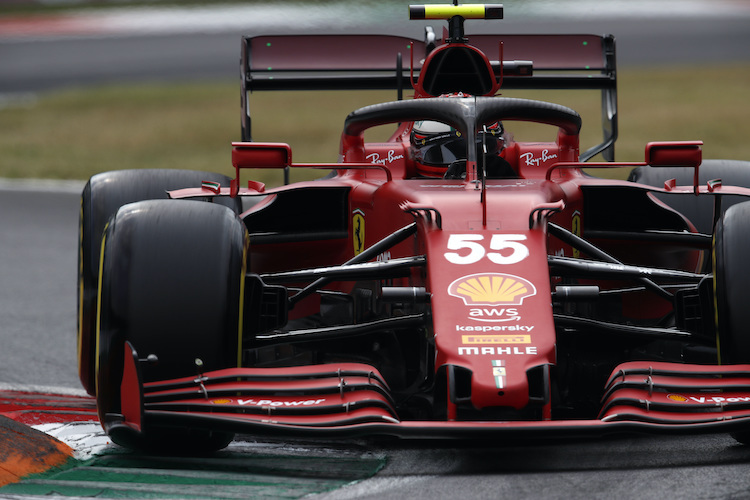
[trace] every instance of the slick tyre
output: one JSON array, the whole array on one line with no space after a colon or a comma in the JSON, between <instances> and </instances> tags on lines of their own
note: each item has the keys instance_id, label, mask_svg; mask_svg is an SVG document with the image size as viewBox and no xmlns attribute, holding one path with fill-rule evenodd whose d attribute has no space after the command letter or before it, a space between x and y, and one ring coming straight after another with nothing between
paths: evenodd
<instances>
[{"instance_id":1,"label":"slick tyre","mask_svg":"<svg viewBox=\"0 0 750 500\"><path fill-rule=\"evenodd\" d=\"M712 234L714 204L712 197L700 197L664 194L658 194L657 198L690 220L698 231L705 234ZM699 183L704 186L709 180L722 179L723 184L750 188L750 162L733 160L704 160L699 168ZM655 167L645 166L633 169L628 180L642 184L662 188L666 180L675 179L678 185L694 185L694 169L685 167ZM733 205L746 200L746 198L738 196L724 196L722 206L723 211Z\"/></svg>"},{"instance_id":2,"label":"slick tyre","mask_svg":"<svg viewBox=\"0 0 750 500\"><path fill-rule=\"evenodd\" d=\"M747 257L750 253L750 201L730 207L718 221L714 238L713 258L714 262L714 290L719 359L722 364L750 363L750 335L747 331L747 327L750 323L750 310L747 306L747 298L750 293L750 262ZM738 441L745 444L750 444L750 431L741 431L731 434Z\"/></svg>"},{"instance_id":3,"label":"slick tyre","mask_svg":"<svg viewBox=\"0 0 750 500\"><path fill-rule=\"evenodd\" d=\"M113 216L103 236L99 312L97 375L97 405L100 418L106 429L112 415L121 414L120 387L122 378L125 341L130 342L141 360L151 357L152 361L138 363L143 382L194 376L202 372L238 366L241 352L242 316L248 238L244 223L230 208L215 204L181 200L148 200L122 206ZM125 446L149 447L155 443L175 449L184 444L194 451L224 447L228 442L226 433L210 434L190 429L144 429L141 440L120 442ZM197 366L196 359L202 360L202 367Z\"/></svg>"},{"instance_id":4,"label":"slick tyre","mask_svg":"<svg viewBox=\"0 0 750 500\"><path fill-rule=\"evenodd\" d=\"M203 180L219 182L228 187L230 179L226 176L213 173L182 170L155 170L128 170L107 172L92 176L82 191L79 221L78 282L78 361L79 377L84 388L90 395L95 395L94 365L95 353L94 339L95 335L97 311L97 294L101 240L104 229L111 216L123 205L133 202L152 199L167 199L167 191L182 188L200 186ZM240 211L239 199L224 198L216 200L216 203L225 205L236 212Z\"/></svg>"},{"instance_id":5,"label":"slick tyre","mask_svg":"<svg viewBox=\"0 0 750 500\"><path fill-rule=\"evenodd\" d=\"M750 320L750 309L747 305L747 298L750 294L750 238L750 201L730 207L718 221L714 238L713 258L714 266L714 289L719 355L721 364L738 363L750 363L750 335L747 331Z\"/></svg>"}]
</instances>

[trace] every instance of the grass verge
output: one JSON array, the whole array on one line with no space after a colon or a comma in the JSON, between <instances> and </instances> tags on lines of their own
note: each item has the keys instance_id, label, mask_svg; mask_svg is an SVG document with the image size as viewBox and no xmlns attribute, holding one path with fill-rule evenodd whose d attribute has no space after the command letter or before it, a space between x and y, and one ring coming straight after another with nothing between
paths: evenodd
<instances>
[{"instance_id":1,"label":"grass verge","mask_svg":"<svg viewBox=\"0 0 750 500\"><path fill-rule=\"evenodd\" d=\"M207 84L120 86L69 90L50 94L0 99L0 177L19 178L85 179L100 171L135 168L187 168L232 173L229 142L239 140L239 103L237 82ZM619 71L619 115L620 131L617 147L617 160L641 161L646 142L658 140L704 140L704 158L750 159L750 125L746 82L750 80L750 65L704 67L698 79L693 67L649 68L626 68ZM267 92L252 94L253 140L287 142L293 147L295 161L322 162L337 160L340 129L348 112L363 105L395 98L395 92ZM505 94L558 102L574 108L583 115L582 150L601 139L598 93L561 91ZM536 131L506 124L519 140L553 140L554 136L534 137ZM258 171L258 180L268 182L265 171Z\"/></svg>"}]
</instances>

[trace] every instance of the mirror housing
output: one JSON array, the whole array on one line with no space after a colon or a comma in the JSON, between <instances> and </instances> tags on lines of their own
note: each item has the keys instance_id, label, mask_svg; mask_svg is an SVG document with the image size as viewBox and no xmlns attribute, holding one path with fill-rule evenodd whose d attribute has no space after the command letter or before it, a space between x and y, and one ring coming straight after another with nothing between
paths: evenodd
<instances>
[{"instance_id":1,"label":"mirror housing","mask_svg":"<svg viewBox=\"0 0 750 500\"><path fill-rule=\"evenodd\" d=\"M290 166L292 161L292 155L291 148L288 144L284 143L244 142L232 142L232 164L235 169L235 177L230 184L230 197L236 197L239 192L240 180L240 170L244 168L280 168L285 169L285 182L289 166ZM263 184L250 182L248 187L256 189Z\"/></svg>"},{"instance_id":2,"label":"mirror housing","mask_svg":"<svg viewBox=\"0 0 750 500\"><path fill-rule=\"evenodd\" d=\"M283 168L288 167L291 163L291 148L288 144L282 143L240 142L232 142L232 165L238 170L244 168Z\"/></svg>"},{"instance_id":3,"label":"mirror housing","mask_svg":"<svg viewBox=\"0 0 750 500\"><path fill-rule=\"evenodd\" d=\"M651 142L647 144L645 151L645 162L652 167L688 167L695 168L699 167L702 162L702 141L671 141L669 142Z\"/></svg>"}]
</instances>

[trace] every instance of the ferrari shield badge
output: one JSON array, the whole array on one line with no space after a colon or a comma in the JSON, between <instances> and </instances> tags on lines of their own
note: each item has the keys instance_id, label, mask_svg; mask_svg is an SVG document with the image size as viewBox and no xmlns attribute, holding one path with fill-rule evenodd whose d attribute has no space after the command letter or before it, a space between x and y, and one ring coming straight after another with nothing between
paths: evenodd
<instances>
[{"instance_id":1,"label":"ferrari shield badge","mask_svg":"<svg viewBox=\"0 0 750 500\"><path fill-rule=\"evenodd\" d=\"M355 256L360 254L364 249L365 227L365 222L364 213L359 209L353 210L352 223L353 247Z\"/></svg>"}]
</instances>

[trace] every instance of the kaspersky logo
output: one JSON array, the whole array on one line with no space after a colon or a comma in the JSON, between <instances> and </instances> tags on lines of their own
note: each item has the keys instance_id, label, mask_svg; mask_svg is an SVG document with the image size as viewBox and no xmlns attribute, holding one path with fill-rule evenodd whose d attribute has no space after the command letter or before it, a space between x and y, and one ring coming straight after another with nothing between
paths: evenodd
<instances>
[{"instance_id":1,"label":"kaspersky logo","mask_svg":"<svg viewBox=\"0 0 750 500\"><path fill-rule=\"evenodd\" d=\"M497 273L480 273L462 277L454 281L448 288L448 293L452 296L462 299L467 306L482 305L492 306L505 305L521 305L524 299L536 294L536 290L533 284L524 278L512 275Z\"/></svg>"}]
</instances>

